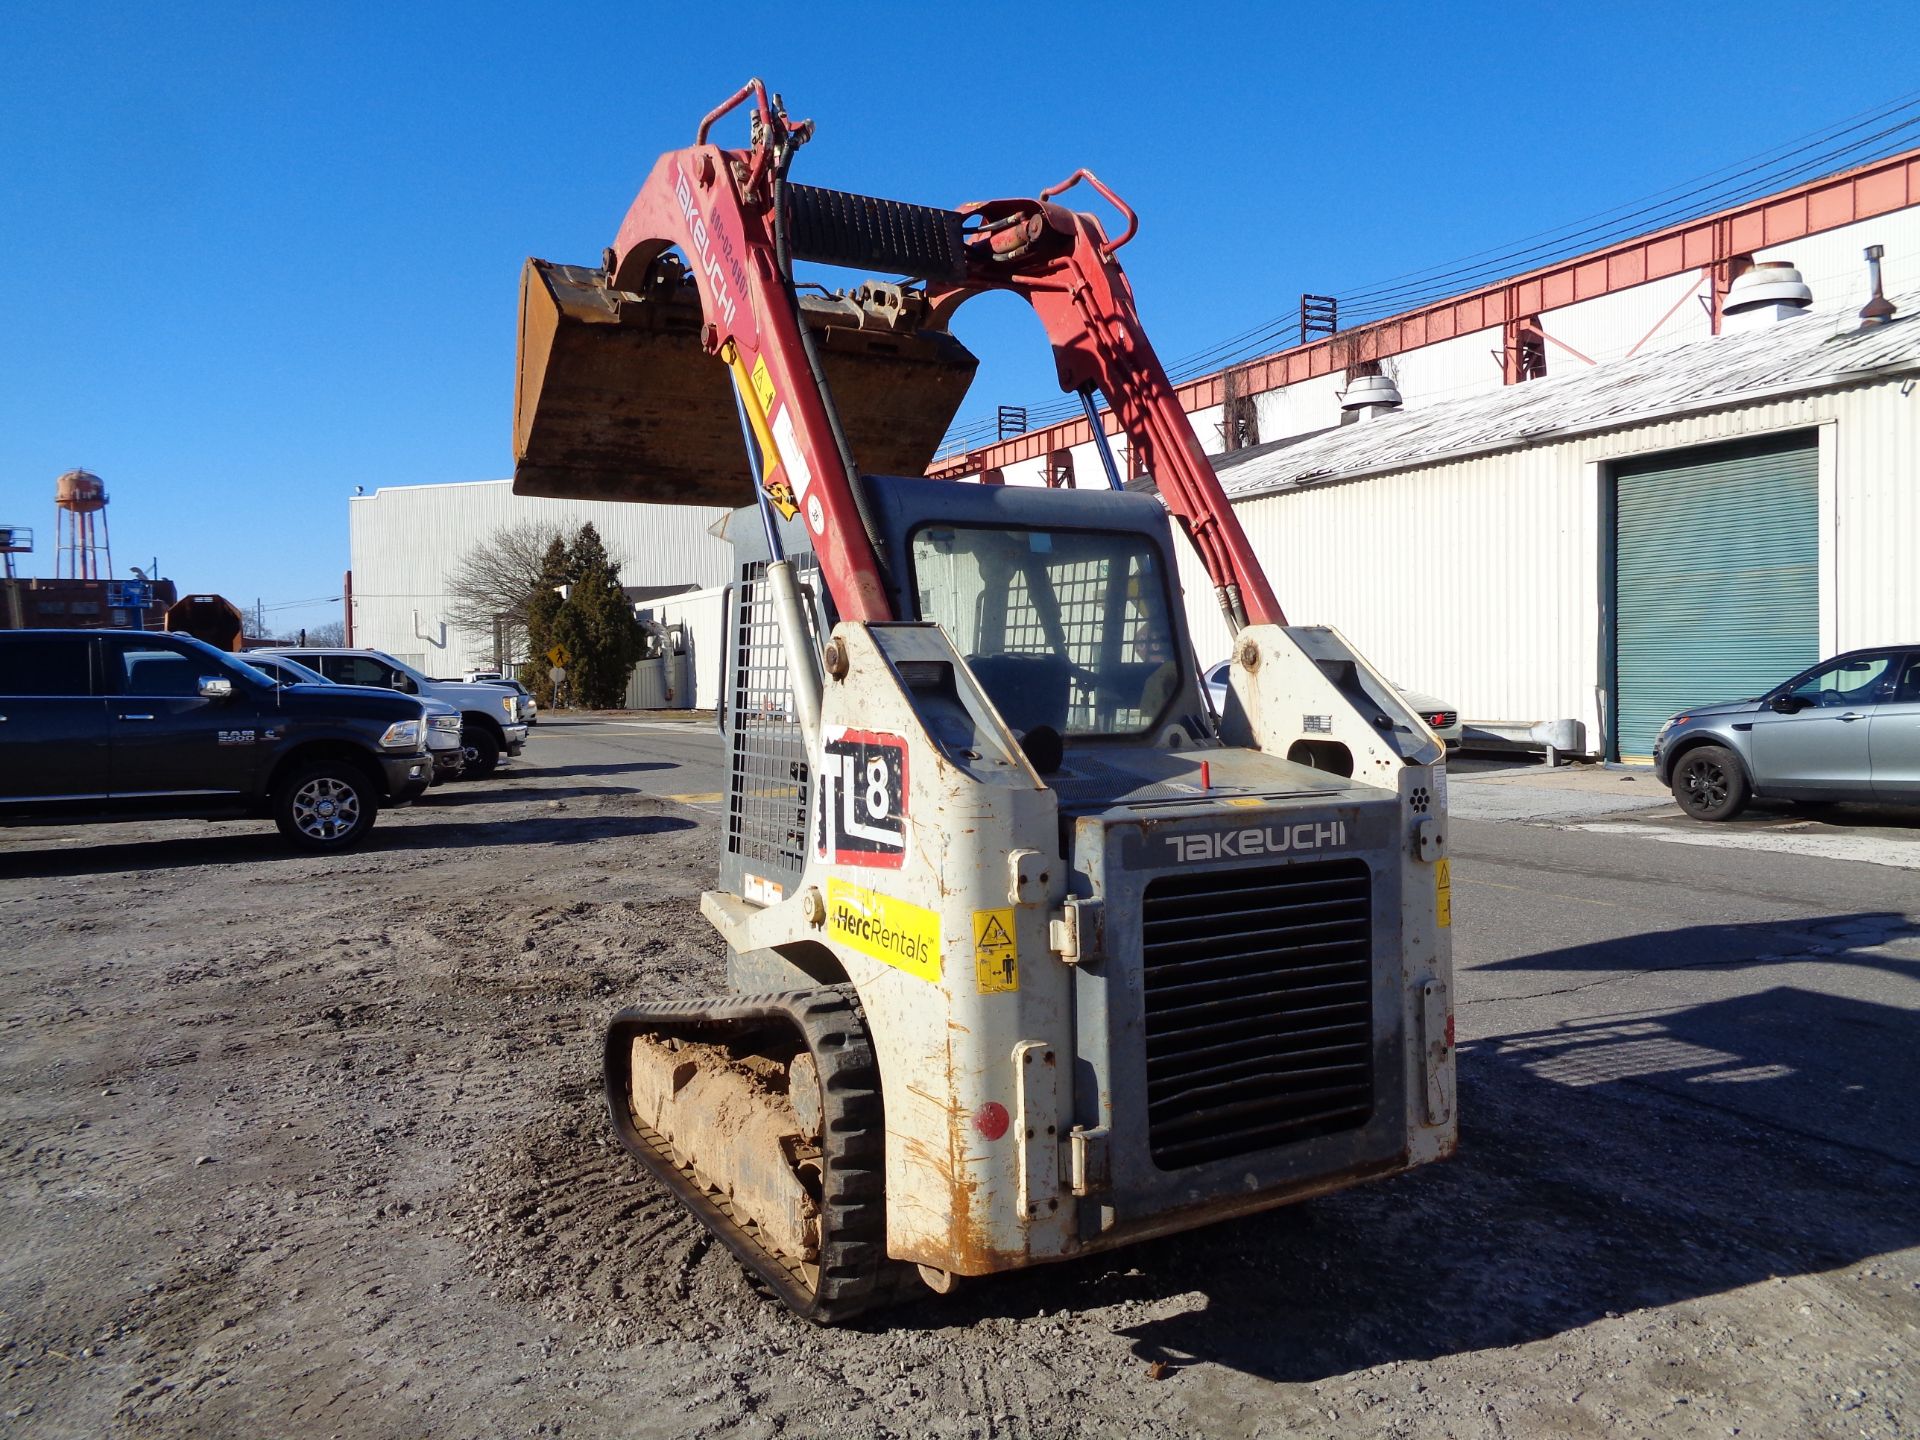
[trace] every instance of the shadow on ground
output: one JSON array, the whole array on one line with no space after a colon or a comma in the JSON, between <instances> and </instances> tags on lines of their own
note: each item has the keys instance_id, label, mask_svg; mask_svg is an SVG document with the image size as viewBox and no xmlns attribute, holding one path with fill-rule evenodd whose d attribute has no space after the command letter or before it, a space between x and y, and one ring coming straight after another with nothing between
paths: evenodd
<instances>
[{"instance_id":1,"label":"shadow on ground","mask_svg":"<svg viewBox=\"0 0 1920 1440\"><path fill-rule=\"evenodd\" d=\"M1004 1315L1204 1293L1204 1306L1125 1330L1142 1361L1221 1364L1276 1382L1310 1382L1380 1365L1542 1340L1628 1310L1714 1296L1776 1276L1826 1271L1920 1243L1920 1138L1908 1117L1920 1074L1911 1010L1782 986L1709 1004L1484 1040L1460 1051L1462 1145L1456 1158L1398 1179L1064 1266L975 1283L944 1302L913 1305L892 1321L936 1328ZM1604 943L1507 962L1503 968L1571 972L1631 967ZM1756 962L1804 945L1806 923L1766 936L1767 926L1740 927ZM1826 928L1885 935L1887 916L1834 916Z\"/></svg>"},{"instance_id":2,"label":"shadow on ground","mask_svg":"<svg viewBox=\"0 0 1920 1440\"><path fill-rule=\"evenodd\" d=\"M490 778L475 781L447 783L437 787L414 803L414 810L428 811L484 804L524 804L599 796L637 796L640 792L617 785L583 785L540 787L512 787L496 785Z\"/></svg>"},{"instance_id":3,"label":"shadow on ground","mask_svg":"<svg viewBox=\"0 0 1920 1440\"><path fill-rule=\"evenodd\" d=\"M603 776L677 768L674 762L637 760L620 762L584 763L566 765L522 764L516 765L498 777L514 781L541 780L551 777ZM487 783L483 780L475 783Z\"/></svg>"},{"instance_id":4,"label":"shadow on ground","mask_svg":"<svg viewBox=\"0 0 1920 1440\"><path fill-rule=\"evenodd\" d=\"M0 852L0 876L28 878L148 871L317 859L288 845L269 825L235 821L233 826L207 835L123 843L50 845L45 848ZM698 827L696 821L673 815L562 814L497 822L479 821L377 825L363 846L368 851L459 849L487 846L554 846L659 834Z\"/></svg>"},{"instance_id":5,"label":"shadow on ground","mask_svg":"<svg viewBox=\"0 0 1920 1440\"><path fill-rule=\"evenodd\" d=\"M1742 814L1729 821L1715 822L1729 830L1780 828L1787 825L1818 827L1813 833L1821 830L1886 829L1920 831L1920 805L1904 806L1836 802L1826 803L1754 800ZM1703 823L1689 820L1689 824Z\"/></svg>"}]
</instances>

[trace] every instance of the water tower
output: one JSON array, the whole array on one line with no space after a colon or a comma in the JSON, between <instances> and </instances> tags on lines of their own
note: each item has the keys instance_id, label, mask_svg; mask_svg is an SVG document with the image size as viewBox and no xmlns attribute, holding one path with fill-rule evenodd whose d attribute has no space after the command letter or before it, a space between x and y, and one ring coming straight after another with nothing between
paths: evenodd
<instances>
[{"instance_id":1,"label":"water tower","mask_svg":"<svg viewBox=\"0 0 1920 1440\"><path fill-rule=\"evenodd\" d=\"M105 511L108 497L101 477L77 468L62 475L57 479L55 503L59 512L56 557L56 578L87 579L107 579L113 575Z\"/></svg>"}]
</instances>

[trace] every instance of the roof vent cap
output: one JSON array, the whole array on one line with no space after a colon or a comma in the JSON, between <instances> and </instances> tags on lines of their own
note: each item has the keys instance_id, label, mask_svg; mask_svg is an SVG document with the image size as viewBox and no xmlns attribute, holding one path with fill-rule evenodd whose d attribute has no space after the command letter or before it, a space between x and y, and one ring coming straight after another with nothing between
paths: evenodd
<instances>
[{"instance_id":1,"label":"roof vent cap","mask_svg":"<svg viewBox=\"0 0 1920 1440\"><path fill-rule=\"evenodd\" d=\"M1360 418L1370 418L1400 407L1404 401L1393 379L1384 375L1359 376L1350 383L1341 398L1341 409L1347 412L1360 412Z\"/></svg>"},{"instance_id":2,"label":"roof vent cap","mask_svg":"<svg viewBox=\"0 0 1920 1440\"><path fill-rule=\"evenodd\" d=\"M1743 328L1790 318L1804 311L1813 301L1812 291L1790 261L1759 262L1735 278L1724 299L1722 313L1724 317L1743 320Z\"/></svg>"}]
</instances>

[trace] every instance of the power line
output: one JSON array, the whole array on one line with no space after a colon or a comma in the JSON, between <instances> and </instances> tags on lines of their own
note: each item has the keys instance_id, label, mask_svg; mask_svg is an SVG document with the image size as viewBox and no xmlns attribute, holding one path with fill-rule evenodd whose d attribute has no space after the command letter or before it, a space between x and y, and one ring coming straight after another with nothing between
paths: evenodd
<instances>
[{"instance_id":1,"label":"power line","mask_svg":"<svg viewBox=\"0 0 1920 1440\"><path fill-rule=\"evenodd\" d=\"M1732 181L1767 170L1794 156L1920 104L1920 91L1915 91L1819 130L1704 174L1570 222L1525 237L1515 244L1569 239L1593 231L1574 228L1613 218L1616 223L1723 189ZM1437 273L1472 260L1530 253L1507 246L1491 248L1392 277L1352 293L1357 297L1384 292L1404 281L1439 277ZM1836 155L1854 146L1848 146L1836 151Z\"/></svg>"},{"instance_id":2,"label":"power line","mask_svg":"<svg viewBox=\"0 0 1920 1440\"><path fill-rule=\"evenodd\" d=\"M1666 204L1631 211L1606 225L1570 231L1549 242L1502 254L1495 260L1479 266L1439 273L1428 281L1413 285L1377 287L1341 295L1343 301L1380 303L1431 290L1440 282L1453 281L1441 287L1451 292L1491 269L1508 270L1511 262L1534 256L1546 256L1582 238L1597 237L1603 242L1626 232L1636 233L1664 228L1673 221L1716 210L1774 189L1810 171L1819 169L1857 149L1870 147L1885 138L1920 125L1920 112L1861 141L1824 153L1813 160L1784 172L1770 169L1764 179L1728 192L1723 185L1753 172L1744 171L1719 186L1692 192Z\"/></svg>"}]
</instances>

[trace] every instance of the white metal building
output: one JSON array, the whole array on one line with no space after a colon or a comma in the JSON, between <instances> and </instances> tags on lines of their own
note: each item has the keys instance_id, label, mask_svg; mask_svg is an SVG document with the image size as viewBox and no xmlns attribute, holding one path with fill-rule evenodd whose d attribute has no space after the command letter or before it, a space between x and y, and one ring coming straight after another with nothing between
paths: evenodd
<instances>
[{"instance_id":1,"label":"white metal building","mask_svg":"<svg viewBox=\"0 0 1920 1440\"><path fill-rule=\"evenodd\" d=\"M570 536L582 523L593 522L627 586L718 586L729 580L732 547L708 533L723 509L514 496L510 480L381 488L349 500L352 643L386 651L434 675L450 675L493 663L493 635L464 633L449 622L448 579L464 557L503 528L534 522L558 526Z\"/></svg>"},{"instance_id":2,"label":"white metal building","mask_svg":"<svg viewBox=\"0 0 1920 1440\"><path fill-rule=\"evenodd\" d=\"M1334 624L1394 681L1447 698L1469 722L1579 718L1592 754L1645 756L1659 720L1691 703L1750 695L1837 650L1920 638L1920 294L1905 295L1895 322L1863 329L1852 313L1831 309L1439 404L1417 405L1220 458L1215 465L1292 621ZM1228 654L1228 639L1204 576L1188 557L1188 611L1203 661Z\"/></svg>"},{"instance_id":3,"label":"white metal building","mask_svg":"<svg viewBox=\"0 0 1920 1440\"><path fill-rule=\"evenodd\" d=\"M1692 702L1753 694L1838 649L1920 637L1913 549L1920 534L1916 296L1920 280L1920 150L1912 150L1562 261L1176 386L1291 620L1336 625L1395 680L1458 705L1468 724L1578 719L1589 754L1644 756L1660 719ZM1024 485L1102 483L1098 451L1084 421L1066 420L937 462L934 473ZM1203 575L1187 565L1188 608L1203 664L1226 656L1227 638ZM1872 292L1869 253L1899 309L1894 323L1849 339ZM1381 413L1357 408L1371 388L1390 389L1397 408ZM1771 291L1791 295L1790 303L1752 304Z\"/></svg>"}]
</instances>

